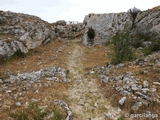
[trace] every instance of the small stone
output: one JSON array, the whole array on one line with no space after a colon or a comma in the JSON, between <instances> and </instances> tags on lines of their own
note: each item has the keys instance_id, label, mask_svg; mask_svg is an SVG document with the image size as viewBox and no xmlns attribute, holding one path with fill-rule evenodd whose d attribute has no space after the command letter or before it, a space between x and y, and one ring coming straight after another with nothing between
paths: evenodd
<instances>
[{"instance_id":1,"label":"small stone","mask_svg":"<svg viewBox=\"0 0 160 120\"><path fill-rule=\"evenodd\" d=\"M13 91L10 90L6 90L6 93L11 93Z\"/></svg>"},{"instance_id":2,"label":"small stone","mask_svg":"<svg viewBox=\"0 0 160 120\"><path fill-rule=\"evenodd\" d=\"M24 104L25 108L28 108L29 107L29 103L27 102Z\"/></svg>"},{"instance_id":3,"label":"small stone","mask_svg":"<svg viewBox=\"0 0 160 120\"><path fill-rule=\"evenodd\" d=\"M16 102L16 106L20 107L21 105L21 103L20 102Z\"/></svg>"},{"instance_id":4,"label":"small stone","mask_svg":"<svg viewBox=\"0 0 160 120\"><path fill-rule=\"evenodd\" d=\"M140 106L141 107L142 106L142 102L138 102L134 104L131 108L133 110L138 110Z\"/></svg>"},{"instance_id":5,"label":"small stone","mask_svg":"<svg viewBox=\"0 0 160 120\"><path fill-rule=\"evenodd\" d=\"M136 92L137 95L144 98L145 99L149 101L150 101L151 98L139 92Z\"/></svg>"},{"instance_id":6,"label":"small stone","mask_svg":"<svg viewBox=\"0 0 160 120\"><path fill-rule=\"evenodd\" d=\"M112 115L109 111L108 113L104 113L105 116L108 117L112 117Z\"/></svg>"},{"instance_id":7,"label":"small stone","mask_svg":"<svg viewBox=\"0 0 160 120\"><path fill-rule=\"evenodd\" d=\"M141 89L142 89L142 85L139 85L138 88Z\"/></svg>"},{"instance_id":8,"label":"small stone","mask_svg":"<svg viewBox=\"0 0 160 120\"><path fill-rule=\"evenodd\" d=\"M1 78L0 80L0 84L3 84L3 80Z\"/></svg>"},{"instance_id":9,"label":"small stone","mask_svg":"<svg viewBox=\"0 0 160 120\"><path fill-rule=\"evenodd\" d=\"M39 101L33 98L31 100L32 103L38 102Z\"/></svg>"},{"instance_id":10,"label":"small stone","mask_svg":"<svg viewBox=\"0 0 160 120\"><path fill-rule=\"evenodd\" d=\"M45 109L49 107L46 105L44 106L39 106L39 109L42 109L40 110Z\"/></svg>"},{"instance_id":11,"label":"small stone","mask_svg":"<svg viewBox=\"0 0 160 120\"><path fill-rule=\"evenodd\" d=\"M92 71L89 73L93 74L96 72Z\"/></svg>"},{"instance_id":12,"label":"small stone","mask_svg":"<svg viewBox=\"0 0 160 120\"><path fill-rule=\"evenodd\" d=\"M148 88L144 88L140 90L142 90L142 93L147 94L147 92L150 90Z\"/></svg>"},{"instance_id":13,"label":"small stone","mask_svg":"<svg viewBox=\"0 0 160 120\"><path fill-rule=\"evenodd\" d=\"M108 77L104 75L100 75L99 77L101 81L105 82L106 84L109 80Z\"/></svg>"},{"instance_id":14,"label":"small stone","mask_svg":"<svg viewBox=\"0 0 160 120\"><path fill-rule=\"evenodd\" d=\"M122 89L120 92L122 95L129 95L131 93L127 91Z\"/></svg>"},{"instance_id":15,"label":"small stone","mask_svg":"<svg viewBox=\"0 0 160 120\"><path fill-rule=\"evenodd\" d=\"M146 87L148 87L148 81L143 81L143 85L144 89Z\"/></svg>"},{"instance_id":16,"label":"small stone","mask_svg":"<svg viewBox=\"0 0 160 120\"><path fill-rule=\"evenodd\" d=\"M37 90L34 92L38 94L39 90Z\"/></svg>"},{"instance_id":17,"label":"small stone","mask_svg":"<svg viewBox=\"0 0 160 120\"><path fill-rule=\"evenodd\" d=\"M156 92L157 89L156 88L152 88L151 90L152 92Z\"/></svg>"},{"instance_id":18,"label":"small stone","mask_svg":"<svg viewBox=\"0 0 160 120\"><path fill-rule=\"evenodd\" d=\"M50 86L46 83L44 83L44 86L46 87Z\"/></svg>"},{"instance_id":19,"label":"small stone","mask_svg":"<svg viewBox=\"0 0 160 120\"><path fill-rule=\"evenodd\" d=\"M52 77L50 78L46 78L46 80L51 81L56 81L57 79L57 77Z\"/></svg>"},{"instance_id":20,"label":"small stone","mask_svg":"<svg viewBox=\"0 0 160 120\"><path fill-rule=\"evenodd\" d=\"M138 98L135 96L133 96L133 99L136 100Z\"/></svg>"},{"instance_id":21,"label":"small stone","mask_svg":"<svg viewBox=\"0 0 160 120\"><path fill-rule=\"evenodd\" d=\"M121 112L122 111L119 107L118 110L118 112Z\"/></svg>"},{"instance_id":22,"label":"small stone","mask_svg":"<svg viewBox=\"0 0 160 120\"><path fill-rule=\"evenodd\" d=\"M91 92L89 93L94 93L98 90L95 89L93 89L89 91Z\"/></svg>"},{"instance_id":23,"label":"small stone","mask_svg":"<svg viewBox=\"0 0 160 120\"><path fill-rule=\"evenodd\" d=\"M97 107L98 106L97 101L95 104L94 102L94 107Z\"/></svg>"},{"instance_id":24,"label":"small stone","mask_svg":"<svg viewBox=\"0 0 160 120\"><path fill-rule=\"evenodd\" d=\"M36 57L38 58L36 59L41 60L41 57L39 56Z\"/></svg>"},{"instance_id":25,"label":"small stone","mask_svg":"<svg viewBox=\"0 0 160 120\"><path fill-rule=\"evenodd\" d=\"M126 97L122 97L119 101L119 104L122 105L123 105L126 100Z\"/></svg>"},{"instance_id":26,"label":"small stone","mask_svg":"<svg viewBox=\"0 0 160 120\"><path fill-rule=\"evenodd\" d=\"M160 85L160 83L158 82L153 82L154 85Z\"/></svg>"},{"instance_id":27,"label":"small stone","mask_svg":"<svg viewBox=\"0 0 160 120\"><path fill-rule=\"evenodd\" d=\"M137 84L133 84L131 87L131 89L135 91L140 89L137 87Z\"/></svg>"}]
</instances>

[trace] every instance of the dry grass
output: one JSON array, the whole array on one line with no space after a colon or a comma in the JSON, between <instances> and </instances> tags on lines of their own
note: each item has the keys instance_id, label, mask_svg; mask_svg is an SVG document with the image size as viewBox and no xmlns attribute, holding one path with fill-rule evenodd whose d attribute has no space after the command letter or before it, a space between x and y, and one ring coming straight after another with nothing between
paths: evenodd
<instances>
[{"instance_id":1,"label":"dry grass","mask_svg":"<svg viewBox=\"0 0 160 120\"><path fill-rule=\"evenodd\" d=\"M0 37L1 39L7 41L5 42L10 42L14 40L16 40L15 36L11 34L6 34L8 35L4 34L0 34Z\"/></svg>"},{"instance_id":2,"label":"dry grass","mask_svg":"<svg viewBox=\"0 0 160 120\"><path fill-rule=\"evenodd\" d=\"M160 82L159 66L157 65L150 66L149 64L151 63L149 59L147 62L148 65L143 66L139 66L134 64L131 64L131 62L126 62L124 67L122 67L115 69L110 70L110 73L115 75L117 76L121 75L125 75L128 72L132 72L135 79L136 78L138 80L138 84L142 85L144 80L147 80L149 83L149 88L152 88L153 82ZM105 93L105 96L109 99L110 99L111 104L115 106L119 106L122 110L127 112L131 114L132 113L145 113L146 111L150 111L152 113L157 113L158 109L159 111L160 104L157 102L153 101L148 105L150 106L144 105L137 111L135 111L131 110L131 106L135 103L131 96L127 96L127 100L123 106L120 106L118 103L118 102L122 97L122 95L114 89L113 88L114 83L113 82L109 82L106 86L104 83L101 83L101 93ZM159 86L156 86L157 91L156 91L159 95L160 91ZM146 72L147 71L149 72Z\"/></svg>"},{"instance_id":3,"label":"dry grass","mask_svg":"<svg viewBox=\"0 0 160 120\"><path fill-rule=\"evenodd\" d=\"M109 45L105 46L99 45L90 48L82 45L80 42L69 41L69 42L57 39L46 45L43 45L29 52L25 58L14 59L8 60L3 64L0 65L0 77L7 78L7 74L16 74L18 73L36 71L40 69L49 67L53 66L55 67L59 66L63 68L68 69L68 60L72 55L73 50L78 46L81 52L83 51L83 56L77 56L81 58L77 58L75 56L77 66L73 70L78 71L78 75L87 72L84 67L89 66L93 68L93 66L104 66L108 62L110 62L110 56L113 52L113 46ZM47 104L50 108L53 104L54 100L59 99L66 101L70 105L72 101L67 94L66 94L70 84L50 82L50 86L48 88L42 87L39 90L38 94L33 93L35 92L34 86L32 86L31 90L27 91L21 99L23 105L27 100L30 100L30 98L39 99L38 104L43 105ZM139 81L140 85L144 80L148 80L151 85L153 81L155 82L159 82L160 75L158 69L158 65L142 67L137 67L137 65L133 65L129 63L125 63L125 66L117 69L111 70L110 72L116 75L125 74L129 71L132 72L135 78L141 79ZM120 107L125 111L129 110L133 102L131 99L128 99L123 108L118 104L118 100L122 97L119 93L112 88L113 83L108 83L107 86L103 83L97 82L98 90L101 94L105 96L109 103L113 105L112 107ZM6 111L0 111L0 118L5 119L7 118L9 113L13 110L17 108L15 104L16 100L12 99L14 100L10 101L14 104L11 106L10 110ZM142 112L147 109L154 113L157 108L156 103L152 103L152 107L143 106L138 112ZM93 96L89 93L85 94L91 99L90 103L91 107L96 102L98 98ZM102 103L96 111L96 113L103 113L104 109L105 102L102 101ZM83 77L91 81L92 78L97 79L95 74L90 74ZM87 113L88 112L95 113L94 109L88 109ZM144 69L150 71L149 73L144 73ZM69 73L70 78L74 78L73 77L72 73ZM20 110L24 110L24 106L17 109ZM46 81L42 79L42 86ZM160 88L157 88L157 92L160 92ZM5 95L3 99L9 99ZM77 113L73 113L78 117ZM75 101L76 103L76 98Z\"/></svg>"},{"instance_id":4,"label":"dry grass","mask_svg":"<svg viewBox=\"0 0 160 120\"><path fill-rule=\"evenodd\" d=\"M79 69L80 74L84 73L85 67L88 66L95 66L104 65L108 60L108 58L105 51L105 46L96 46L93 48L95 49L84 46L79 42L79 43L72 41L68 42L61 40L55 39L57 40L50 41L52 42L46 45L42 45L33 50L29 52L25 58L11 59L10 59L6 61L2 64L0 66L0 72L1 76L0 77L7 78L9 73L10 74L15 74L25 72L29 72L36 71L40 69L49 67L53 66L55 67L59 66L63 68L68 69L68 58L71 57L73 49L78 45L82 49L84 53L79 62L81 62L81 66L80 68L76 68L74 69ZM62 83L49 82L52 85L47 88L46 89L43 85L43 83L47 81L43 80L42 84L43 88L42 86L39 90L38 94L35 94L35 89L33 84L31 88L29 91L25 92L25 96L21 97L21 101L22 105L27 101L28 101L32 98L39 100L36 102L40 105L45 105L47 104L50 108L53 104L54 100L59 99L69 102L70 102L68 97L66 94L68 88L68 84ZM16 110L20 110L20 111L24 109L24 106L23 106L19 108L14 103L18 101L14 99L13 98L11 108L6 111L0 111L0 118L5 119L6 119L13 109ZM11 100L6 96L8 95L4 95L2 99ZM23 82L20 86L22 90ZM38 86L38 83L34 83L37 84Z\"/></svg>"}]
</instances>

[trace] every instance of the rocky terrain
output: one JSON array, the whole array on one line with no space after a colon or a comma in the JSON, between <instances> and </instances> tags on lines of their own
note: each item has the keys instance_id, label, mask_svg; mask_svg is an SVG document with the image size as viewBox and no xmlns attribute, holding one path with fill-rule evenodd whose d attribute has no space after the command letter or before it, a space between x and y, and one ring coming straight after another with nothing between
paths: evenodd
<instances>
[{"instance_id":1,"label":"rocky terrain","mask_svg":"<svg viewBox=\"0 0 160 120\"><path fill-rule=\"evenodd\" d=\"M28 51L37 47L41 45L41 44L45 44L49 42L55 38L59 37L62 38L72 39L80 35L82 31L83 25L81 24L80 23L75 25L76 24L67 25L65 21L62 20L57 22L53 24L50 24L42 20L38 17L24 14L18 13L14 13L9 11L7 12L0 11L0 16L0 60L3 56L3 58L12 56L17 50L21 50L21 52L27 53Z\"/></svg>"},{"instance_id":2,"label":"rocky terrain","mask_svg":"<svg viewBox=\"0 0 160 120\"><path fill-rule=\"evenodd\" d=\"M146 117L144 116L133 116L137 114L142 114L149 115L147 119L153 119L158 120L160 115L160 51L151 52L149 55L139 55L145 48L140 47L135 50L138 57L134 61L129 61L115 65L111 63L112 57L115 52L113 42L112 44L111 39L118 31L129 30L133 25L133 19L130 13L93 14L90 14L85 17L83 24L68 24L63 20L58 21L55 23L48 23L35 16L18 13L0 11L0 119L4 120L29 119L43 119L48 120L52 119L59 120L63 119L70 120L117 120L146 119ZM139 12L134 22L136 27L131 30L131 32L138 31L159 33L160 23L159 14L160 16L160 7L156 7L150 10ZM93 45L88 45L88 39L87 32L90 27L94 28L96 36L93 40Z\"/></svg>"},{"instance_id":3,"label":"rocky terrain","mask_svg":"<svg viewBox=\"0 0 160 120\"><path fill-rule=\"evenodd\" d=\"M88 44L88 39L87 34L88 28L92 27L95 31L96 35L94 39L94 44L104 44L108 43L111 39L111 37L119 31L128 30L126 29L131 29L133 22L133 18L131 14L129 13L123 12L125 13L120 13L98 14L92 14L86 15L84 21L85 27L85 31L82 37L82 43L86 45ZM134 23L136 27L134 30L135 31L140 31L145 33L150 32L154 32L158 33L160 32L159 27L160 29L160 8L159 6L152 9L140 12L138 12L137 16L134 21Z\"/></svg>"}]
</instances>

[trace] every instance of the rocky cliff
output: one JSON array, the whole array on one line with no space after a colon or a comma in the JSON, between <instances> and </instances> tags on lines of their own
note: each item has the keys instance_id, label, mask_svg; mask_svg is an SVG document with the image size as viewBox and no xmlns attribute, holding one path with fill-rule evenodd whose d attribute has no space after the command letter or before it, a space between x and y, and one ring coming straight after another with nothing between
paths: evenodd
<instances>
[{"instance_id":1,"label":"rocky cliff","mask_svg":"<svg viewBox=\"0 0 160 120\"><path fill-rule=\"evenodd\" d=\"M119 31L127 30L131 29L133 23L133 19L130 13L129 13L123 12L125 13L118 13L100 14L92 14L86 15L84 20L85 28L83 36L82 35L82 40L83 44L87 45L88 43L88 38L87 34L88 28L92 27L95 31L94 45L95 44L100 43L104 44L110 41L111 37L116 33ZM139 11L136 18L134 21L135 26L134 31L141 30L139 31L146 32L154 32L159 33L160 31L160 6L159 6L152 9L140 12Z\"/></svg>"},{"instance_id":2,"label":"rocky cliff","mask_svg":"<svg viewBox=\"0 0 160 120\"><path fill-rule=\"evenodd\" d=\"M26 53L30 50L35 48L43 43L45 44L57 37L64 38L73 38L78 36L82 33L81 32L83 25L81 24L76 24L66 25L66 22L62 20L52 24L47 23L47 22L42 20L38 17L30 15L18 13L14 13L9 11L5 12L4 11L0 11L0 59L12 56L17 50L22 50L20 51Z\"/></svg>"}]
</instances>

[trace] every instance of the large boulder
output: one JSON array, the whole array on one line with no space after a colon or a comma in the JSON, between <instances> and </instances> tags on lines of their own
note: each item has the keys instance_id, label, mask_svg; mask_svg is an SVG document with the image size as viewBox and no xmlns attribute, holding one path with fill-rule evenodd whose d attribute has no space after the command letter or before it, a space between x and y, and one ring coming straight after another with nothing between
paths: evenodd
<instances>
[{"instance_id":1,"label":"large boulder","mask_svg":"<svg viewBox=\"0 0 160 120\"><path fill-rule=\"evenodd\" d=\"M3 41L5 40L0 40L0 57L1 55L0 59L9 57L13 55L17 50L19 50L24 53L27 53L28 51L28 49L22 44L24 43L14 40L10 41L12 42Z\"/></svg>"}]
</instances>

